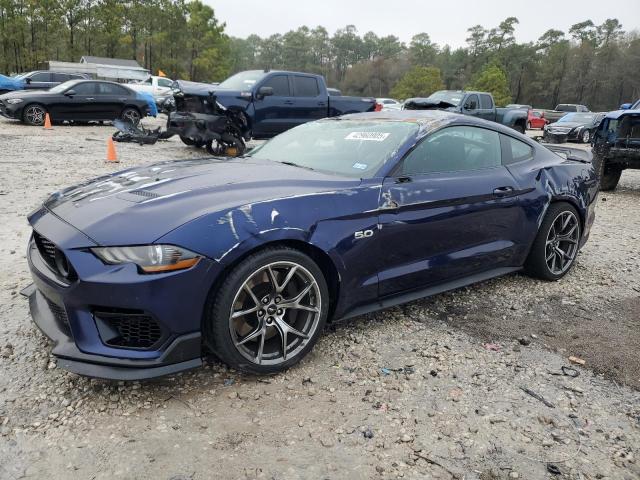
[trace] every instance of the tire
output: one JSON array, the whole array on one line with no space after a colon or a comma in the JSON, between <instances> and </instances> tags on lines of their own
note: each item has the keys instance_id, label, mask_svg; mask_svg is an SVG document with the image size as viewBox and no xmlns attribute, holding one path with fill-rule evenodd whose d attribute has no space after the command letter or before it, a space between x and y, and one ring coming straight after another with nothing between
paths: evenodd
<instances>
[{"instance_id":1,"label":"tire","mask_svg":"<svg viewBox=\"0 0 640 480\"><path fill-rule=\"evenodd\" d=\"M133 125L137 125L141 119L141 115L138 109L133 107L127 107L123 109L120 117L123 121L127 121Z\"/></svg>"},{"instance_id":2,"label":"tire","mask_svg":"<svg viewBox=\"0 0 640 480\"><path fill-rule=\"evenodd\" d=\"M179 136L180 140L186 145L188 146L192 146L196 148L200 148L204 146L204 142L200 140L194 140L188 137L183 136Z\"/></svg>"},{"instance_id":3,"label":"tire","mask_svg":"<svg viewBox=\"0 0 640 480\"><path fill-rule=\"evenodd\" d=\"M591 138L591 134L590 130L586 130L580 134L580 138L579 139L580 143L582 143L586 144L590 143Z\"/></svg>"},{"instance_id":4,"label":"tire","mask_svg":"<svg viewBox=\"0 0 640 480\"><path fill-rule=\"evenodd\" d=\"M519 124L515 124L513 128L518 132L522 134L525 134L525 126L521 123L517 123Z\"/></svg>"},{"instance_id":5,"label":"tire","mask_svg":"<svg viewBox=\"0 0 640 480\"><path fill-rule=\"evenodd\" d=\"M532 129L531 122L528 121L526 125L526 129L529 130L531 130Z\"/></svg>"},{"instance_id":6,"label":"tire","mask_svg":"<svg viewBox=\"0 0 640 480\"><path fill-rule=\"evenodd\" d=\"M211 293L205 311L203 330L205 345L221 360L233 368L255 374L271 374L285 370L297 363L309 353L317 341L326 323L329 307L329 294L325 278L316 263L300 251L286 247L271 247L250 255L232 270L217 291Z\"/></svg>"},{"instance_id":7,"label":"tire","mask_svg":"<svg viewBox=\"0 0 640 480\"><path fill-rule=\"evenodd\" d=\"M30 104L23 107L22 118L23 122L35 126L40 126L44 124L47 111L42 105L38 104Z\"/></svg>"},{"instance_id":8,"label":"tire","mask_svg":"<svg viewBox=\"0 0 640 480\"><path fill-rule=\"evenodd\" d=\"M576 209L571 205L565 202L558 202L550 205L532 246L525 264L525 271L530 275L544 280L555 281L563 277L573 266L579 249L579 245L582 232L580 218Z\"/></svg>"},{"instance_id":9,"label":"tire","mask_svg":"<svg viewBox=\"0 0 640 480\"><path fill-rule=\"evenodd\" d=\"M622 169L609 167L605 165L600 179L600 191L613 191L617 186L621 177Z\"/></svg>"}]
</instances>

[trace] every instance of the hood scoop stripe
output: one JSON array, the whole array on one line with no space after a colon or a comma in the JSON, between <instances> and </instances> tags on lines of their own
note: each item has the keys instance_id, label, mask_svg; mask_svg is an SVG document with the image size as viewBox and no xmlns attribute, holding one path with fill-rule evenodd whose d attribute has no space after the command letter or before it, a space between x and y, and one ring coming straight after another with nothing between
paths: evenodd
<instances>
[{"instance_id":1,"label":"hood scoop stripe","mask_svg":"<svg viewBox=\"0 0 640 480\"><path fill-rule=\"evenodd\" d=\"M135 203L139 203L146 200L158 198L162 196L152 191L146 190L132 190L117 195L117 198Z\"/></svg>"}]
</instances>

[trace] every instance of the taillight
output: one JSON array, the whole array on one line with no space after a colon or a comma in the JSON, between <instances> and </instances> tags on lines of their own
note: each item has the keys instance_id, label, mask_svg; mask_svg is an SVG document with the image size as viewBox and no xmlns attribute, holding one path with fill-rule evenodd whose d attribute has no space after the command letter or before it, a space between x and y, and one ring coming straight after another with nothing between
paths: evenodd
<instances>
[{"instance_id":1,"label":"taillight","mask_svg":"<svg viewBox=\"0 0 640 480\"><path fill-rule=\"evenodd\" d=\"M381 111L383 107L383 105L381 104L376 102L375 105L374 111L377 112Z\"/></svg>"}]
</instances>

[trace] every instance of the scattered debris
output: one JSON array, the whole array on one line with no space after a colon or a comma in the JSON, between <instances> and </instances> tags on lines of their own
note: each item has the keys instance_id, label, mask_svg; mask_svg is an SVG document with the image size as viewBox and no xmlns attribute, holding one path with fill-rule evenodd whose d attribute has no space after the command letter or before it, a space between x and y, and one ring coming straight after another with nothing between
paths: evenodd
<instances>
[{"instance_id":1,"label":"scattered debris","mask_svg":"<svg viewBox=\"0 0 640 480\"><path fill-rule=\"evenodd\" d=\"M522 391L523 391L534 398L540 401L547 406L551 408L555 408L555 406L550 402L544 398L544 397L530 389L525 387L520 387Z\"/></svg>"},{"instance_id":2,"label":"scattered debris","mask_svg":"<svg viewBox=\"0 0 640 480\"><path fill-rule=\"evenodd\" d=\"M502 347L499 344L495 343L485 343L483 345L485 349L491 351L500 352Z\"/></svg>"},{"instance_id":3,"label":"scattered debris","mask_svg":"<svg viewBox=\"0 0 640 480\"><path fill-rule=\"evenodd\" d=\"M581 366L585 365L586 361L578 357L574 356L570 356L568 359L570 362Z\"/></svg>"}]
</instances>

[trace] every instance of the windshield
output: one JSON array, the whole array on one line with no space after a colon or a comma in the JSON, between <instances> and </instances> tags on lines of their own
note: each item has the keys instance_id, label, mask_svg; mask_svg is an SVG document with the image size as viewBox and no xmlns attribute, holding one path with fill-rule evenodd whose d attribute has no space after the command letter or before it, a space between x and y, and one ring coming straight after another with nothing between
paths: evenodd
<instances>
[{"instance_id":1,"label":"windshield","mask_svg":"<svg viewBox=\"0 0 640 480\"><path fill-rule=\"evenodd\" d=\"M448 91L438 91L427 97L427 101L428 100L435 102L439 102L443 101L451 104L457 106L462 102L464 95L462 92Z\"/></svg>"},{"instance_id":2,"label":"windshield","mask_svg":"<svg viewBox=\"0 0 640 480\"><path fill-rule=\"evenodd\" d=\"M343 176L359 178L372 178L384 163L392 157L401 145L417 132L418 126L414 123L405 122L350 120L341 119L339 120L325 120L307 123L281 134L249 153L248 156L259 159L270 160Z\"/></svg>"},{"instance_id":3,"label":"windshield","mask_svg":"<svg viewBox=\"0 0 640 480\"><path fill-rule=\"evenodd\" d=\"M638 100L638 101L634 103L631 107L631 109L640 109L640 100Z\"/></svg>"},{"instance_id":4,"label":"windshield","mask_svg":"<svg viewBox=\"0 0 640 480\"><path fill-rule=\"evenodd\" d=\"M62 83L56 86L49 89L49 92L54 93L61 93L78 83L81 80L71 80Z\"/></svg>"},{"instance_id":5,"label":"windshield","mask_svg":"<svg viewBox=\"0 0 640 480\"><path fill-rule=\"evenodd\" d=\"M594 119L596 114L576 113L571 113L564 115L560 120L559 118L558 123L570 122L581 123L591 123Z\"/></svg>"},{"instance_id":6,"label":"windshield","mask_svg":"<svg viewBox=\"0 0 640 480\"><path fill-rule=\"evenodd\" d=\"M240 72L230 77L218 85L218 89L241 90L250 90L261 79L266 75L263 71L254 70L250 71Z\"/></svg>"}]
</instances>

